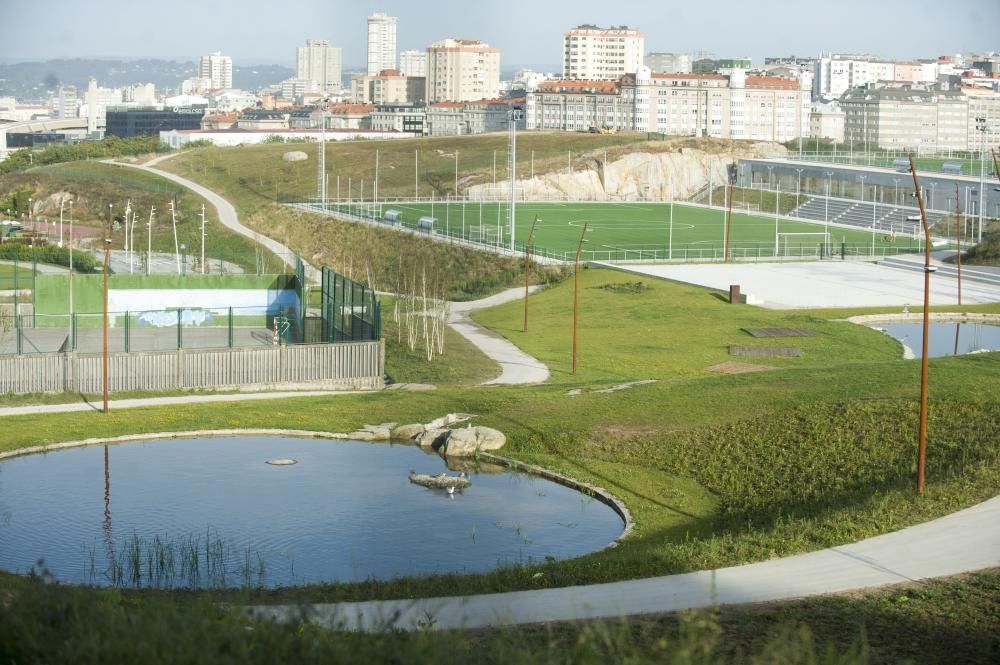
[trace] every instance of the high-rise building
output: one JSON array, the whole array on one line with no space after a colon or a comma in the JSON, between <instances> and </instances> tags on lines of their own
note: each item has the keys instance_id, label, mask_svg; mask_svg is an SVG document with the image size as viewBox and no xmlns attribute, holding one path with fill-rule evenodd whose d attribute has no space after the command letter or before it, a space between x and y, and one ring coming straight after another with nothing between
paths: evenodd
<instances>
[{"instance_id":1,"label":"high-rise building","mask_svg":"<svg viewBox=\"0 0 1000 665\"><path fill-rule=\"evenodd\" d=\"M233 87L232 72L232 61L231 57L222 55L220 50L200 57L198 77L210 79L212 83L212 87L216 89L229 89Z\"/></svg>"},{"instance_id":2,"label":"high-rise building","mask_svg":"<svg viewBox=\"0 0 1000 665\"><path fill-rule=\"evenodd\" d=\"M432 44L427 49L427 64L426 93L428 102L458 101L473 101L498 97L500 90L500 50L478 41L446 39Z\"/></svg>"},{"instance_id":3,"label":"high-rise building","mask_svg":"<svg viewBox=\"0 0 1000 665\"><path fill-rule=\"evenodd\" d=\"M296 79L316 81L319 90L328 93L335 93L340 91L342 87L342 53L340 48L331 47L328 40L311 39L306 41L306 46L297 48L296 52L297 56Z\"/></svg>"},{"instance_id":4,"label":"high-rise building","mask_svg":"<svg viewBox=\"0 0 1000 665\"><path fill-rule=\"evenodd\" d=\"M644 36L639 30L621 26L604 29L597 26L585 24L563 33L563 75L565 79L608 80L615 80L626 74L635 74L643 64Z\"/></svg>"},{"instance_id":5,"label":"high-rise building","mask_svg":"<svg viewBox=\"0 0 1000 665\"><path fill-rule=\"evenodd\" d=\"M408 50L399 53L399 71L404 75L408 77L425 77L427 69L427 55L425 51L417 50Z\"/></svg>"},{"instance_id":6,"label":"high-rise building","mask_svg":"<svg viewBox=\"0 0 1000 665\"><path fill-rule=\"evenodd\" d=\"M78 110L79 102L77 94L77 88L71 85L69 86L61 86L58 91L58 95L54 97L52 105L53 117L62 119L78 117Z\"/></svg>"},{"instance_id":7,"label":"high-rise building","mask_svg":"<svg viewBox=\"0 0 1000 665\"><path fill-rule=\"evenodd\" d=\"M368 17L368 38L367 75L376 75L382 71L396 68L396 44L397 18L380 12Z\"/></svg>"},{"instance_id":8,"label":"high-rise building","mask_svg":"<svg viewBox=\"0 0 1000 665\"><path fill-rule=\"evenodd\" d=\"M895 81L895 63L886 61L870 56L834 55L820 57L815 64L815 70L813 94L815 98L834 99L839 97L849 89L866 85L880 81Z\"/></svg>"}]
</instances>

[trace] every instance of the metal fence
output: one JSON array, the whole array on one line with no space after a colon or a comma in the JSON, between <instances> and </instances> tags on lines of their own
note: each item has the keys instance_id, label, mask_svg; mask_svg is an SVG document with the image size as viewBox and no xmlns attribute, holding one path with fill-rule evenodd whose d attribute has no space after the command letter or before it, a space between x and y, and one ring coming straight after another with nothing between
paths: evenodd
<instances>
[{"instance_id":1,"label":"metal fence","mask_svg":"<svg viewBox=\"0 0 1000 665\"><path fill-rule=\"evenodd\" d=\"M305 336L311 342L330 342L376 340L381 338L381 316L380 305L373 290L324 267L322 271L321 315L319 320L306 318L304 328Z\"/></svg>"},{"instance_id":2,"label":"metal fence","mask_svg":"<svg viewBox=\"0 0 1000 665\"><path fill-rule=\"evenodd\" d=\"M108 392L143 391L162 391L205 388L222 389L265 389L304 387L321 387L343 389L378 389L383 387L384 365L384 346L378 342L229 349L178 350L163 352L109 353ZM89 394L101 393L103 385L103 354L66 353L56 353L0 357L0 394L74 391Z\"/></svg>"}]
</instances>

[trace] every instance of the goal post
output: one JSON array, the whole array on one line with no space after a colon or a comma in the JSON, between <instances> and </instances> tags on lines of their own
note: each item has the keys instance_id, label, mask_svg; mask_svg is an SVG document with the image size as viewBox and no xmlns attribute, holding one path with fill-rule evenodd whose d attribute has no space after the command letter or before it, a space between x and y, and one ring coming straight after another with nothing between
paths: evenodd
<instances>
[{"instance_id":1,"label":"goal post","mask_svg":"<svg viewBox=\"0 0 1000 665\"><path fill-rule=\"evenodd\" d=\"M830 234L826 232L778 232L776 236L775 256L804 256L802 247L818 248L820 258L829 258L831 251ZM792 251L798 251L794 255Z\"/></svg>"}]
</instances>

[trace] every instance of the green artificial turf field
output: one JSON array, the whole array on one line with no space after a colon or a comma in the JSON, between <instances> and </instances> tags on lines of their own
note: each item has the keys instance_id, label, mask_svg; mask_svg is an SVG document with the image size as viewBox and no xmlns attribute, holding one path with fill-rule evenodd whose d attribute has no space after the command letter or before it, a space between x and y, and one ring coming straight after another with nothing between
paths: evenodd
<instances>
[{"instance_id":1,"label":"green artificial turf field","mask_svg":"<svg viewBox=\"0 0 1000 665\"><path fill-rule=\"evenodd\" d=\"M518 247L526 242L534 219L539 217L533 242L537 254L560 259L573 259L584 225L588 225L582 257L587 260L638 259L705 259L722 257L725 238L725 210L676 204L639 202L631 203L548 202L517 204L515 240ZM484 202L419 202L415 203L353 204L328 204L329 209L382 219L387 211L394 210L401 214L399 221L405 227L416 227L420 217L434 217L434 230L439 234L509 247L508 203ZM733 256L773 256L778 232L779 255L787 256L818 256L823 242L824 224L775 218L771 216L740 212L734 209L730 234L730 245ZM867 230L830 226L830 243L834 255L840 253L842 243L846 244L848 254L871 253L873 234ZM918 240L899 234L894 240L880 232L873 238L877 255L918 248Z\"/></svg>"}]
</instances>

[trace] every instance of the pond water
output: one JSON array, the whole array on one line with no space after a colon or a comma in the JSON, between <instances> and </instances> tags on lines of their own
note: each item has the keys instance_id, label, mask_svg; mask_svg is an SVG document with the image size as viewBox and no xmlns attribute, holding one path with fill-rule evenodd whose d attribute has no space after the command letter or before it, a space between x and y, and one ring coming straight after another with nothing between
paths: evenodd
<instances>
[{"instance_id":1,"label":"pond water","mask_svg":"<svg viewBox=\"0 0 1000 665\"><path fill-rule=\"evenodd\" d=\"M277 586L455 572L483 572L506 566L568 558L599 550L621 535L624 521L609 507L591 497L542 478L492 467L492 473L469 471L472 487L453 495L409 483L408 473L448 473L444 460L412 446L256 436L228 438L181 439L79 448L0 461L0 569L19 572L47 570L56 580L99 585L176 586ZM265 463L276 458L292 458L298 463L280 467Z\"/></svg>"},{"instance_id":2,"label":"pond water","mask_svg":"<svg viewBox=\"0 0 1000 665\"><path fill-rule=\"evenodd\" d=\"M985 350L1000 350L1000 325L991 325L975 323L930 323L929 328L929 357L937 357L967 354L974 351ZM922 323L882 323L873 325L911 349L918 359L922 354ZM957 354L956 351L956 331L957 333Z\"/></svg>"}]
</instances>

